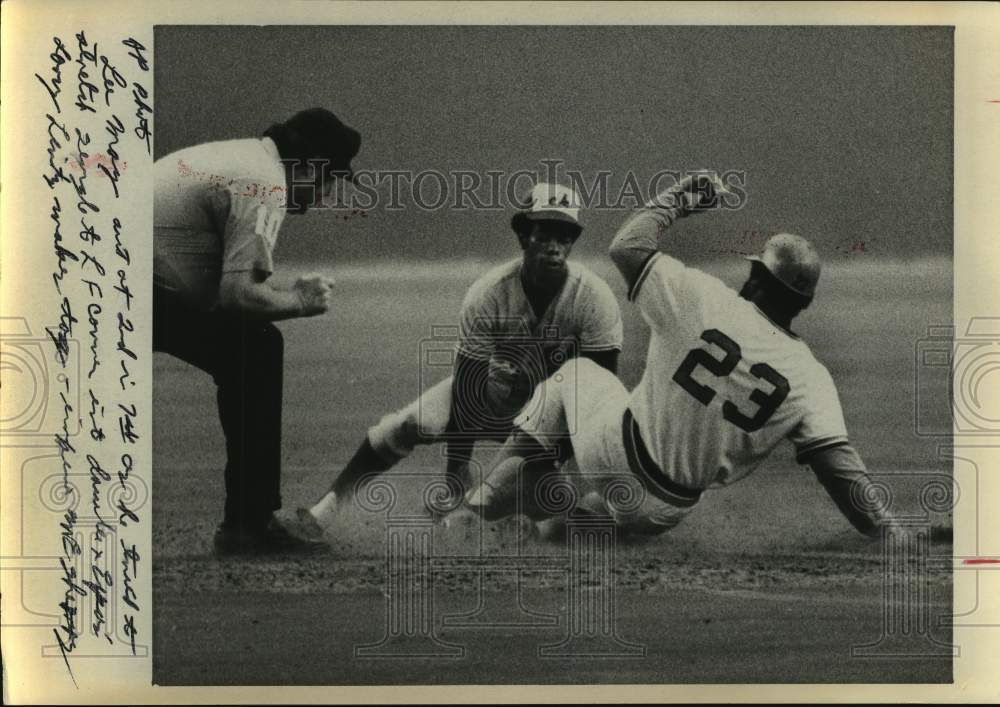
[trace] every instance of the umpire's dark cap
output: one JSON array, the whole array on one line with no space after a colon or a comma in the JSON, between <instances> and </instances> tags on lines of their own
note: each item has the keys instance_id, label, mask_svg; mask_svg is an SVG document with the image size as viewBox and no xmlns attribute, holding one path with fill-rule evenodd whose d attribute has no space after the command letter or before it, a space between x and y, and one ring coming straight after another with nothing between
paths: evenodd
<instances>
[{"instance_id":1,"label":"umpire's dark cap","mask_svg":"<svg viewBox=\"0 0 1000 707\"><path fill-rule=\"evenodd\" d=\"M361 139L359 132L343 123L334 113L324 108L317 107L300 111L284 122L272 125L263 134L274 141L282 158L306 161L312 159L324 159L328 161L326 167L327 173L353 181L354 173L351 162L360 149Z\"/></svg>"}]
</instances>

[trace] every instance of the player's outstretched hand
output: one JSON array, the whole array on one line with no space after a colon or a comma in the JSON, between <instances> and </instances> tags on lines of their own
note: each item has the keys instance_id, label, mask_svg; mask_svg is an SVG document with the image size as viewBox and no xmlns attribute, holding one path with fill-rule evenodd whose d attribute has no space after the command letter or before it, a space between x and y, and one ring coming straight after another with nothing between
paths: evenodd
<instances>
[{"instance_id":1,"label":"player's outstretched hand","mask_svg":"<svg viewBox=\"0 0 1000 707\"><path fill-rule=\"evenodd\" d=\"M699 170L686 176L679 182L656 197L655 204L661 206L672 206L678 209L681 216L686 216L693 213L699 213L721 208L721 195L729 193L728 189L716 172L709 170Z\"/></svg>"},{"instance_id":2,"label":"player's outstretched hand","mask_svg":"<svg viewBox=\"0 0 1000 707\"><path fill-rule=\"evenodd\" d=\"M317 275L308 275L297 279L293 287L294 291L300 299L302 316L314 316L324 313L329 309L330 299L330 293L333 283L332 279Z\"/></svg>"}]
</instances>

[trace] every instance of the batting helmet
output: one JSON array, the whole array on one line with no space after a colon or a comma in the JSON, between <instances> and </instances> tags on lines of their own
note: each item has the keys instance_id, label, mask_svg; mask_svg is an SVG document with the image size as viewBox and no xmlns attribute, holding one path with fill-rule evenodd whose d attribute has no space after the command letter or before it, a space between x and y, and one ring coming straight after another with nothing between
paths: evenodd
<instances>
[{"instance_id":1,"label":"batting helmet","mask_svg":"<svg viewBox=\"0 0 1000 707\"><path fill-rule=\"evenodd\" d=\"M557 184L543 182L535 185L528 196L528 204L527 208L516 213L512 218L511 225L515 232L521 234L525 229L527 221L552 220L570 224L575 227L577 237L582 231L582 227L579 221L579 215L581 200L576 191L570 187Z\"/></svg>"},{"instance_id":2,"label":"batting helmet","mask_svg":"<svg viewBox=\"0 0 1000 707\"><path fill-rule=\"evenodd\" d=\"M792 291L807 298L813 298L821 269L819 256L813 245L803 237L788 233L778 233L767 240L760 256L749 256L748 260L761 263L773 276Z\"/></svg>"}]
</instances>

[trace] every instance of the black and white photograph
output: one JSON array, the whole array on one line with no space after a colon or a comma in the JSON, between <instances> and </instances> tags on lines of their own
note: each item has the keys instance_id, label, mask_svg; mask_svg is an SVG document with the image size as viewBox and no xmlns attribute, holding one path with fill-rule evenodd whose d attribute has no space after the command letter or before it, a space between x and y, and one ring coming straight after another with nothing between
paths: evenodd
<instances>
[{"instance_id":1,"label":"black and white photograph","mask_svg":"<svg viewBox=\"0 0 1000 707\"><path fill-rule=\"evenodd\" d=\"M952 326L953 29L945 26L514 26L159 26L155 28L154 379L154 682L161 685L727 683L946 683L952 681L951 586L951 461L938 453L951 434L947 367L918 354Z\"/></svg>"},{"instance_id":2,"label":"black and white photograph","mask_svg":"<svg viewBox=\"0 0 1000 707\"><path fill-rule=\"evenodd\" d=\"M1000 490L1000 372L995 185L1000 7L994 3L372 2L301 0L286 3L9 0L0 8L0 213L0 646L4 704L890 702L998 701L993 665L1000 629L1000 525L993 509Z\"/></svg>"}]
</instances>

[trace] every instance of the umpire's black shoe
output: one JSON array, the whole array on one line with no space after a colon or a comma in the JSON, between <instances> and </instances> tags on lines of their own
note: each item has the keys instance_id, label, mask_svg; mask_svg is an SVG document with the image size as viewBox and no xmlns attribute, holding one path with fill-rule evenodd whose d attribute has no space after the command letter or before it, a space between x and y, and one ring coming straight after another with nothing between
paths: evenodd
<instances>
[{"instance_id":1,"label":"umpire's black shoe","mask_svg":"<svg viewBox=\"0 0 1000 707\"><path fill-rule=\"evenodd\" d=\"M329 551L329 546L322 542L294 537L278 523L273 520L267 526L257 529L250 529L220 525L214 536L213 543L216 556L303 555L320 554Z\"/></svg>"}]
</instances>

